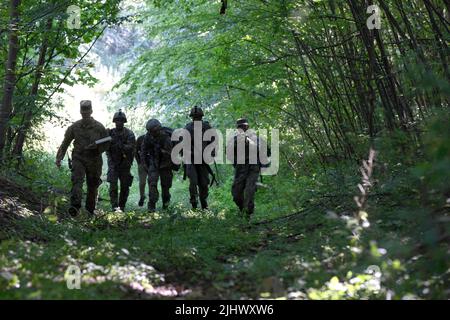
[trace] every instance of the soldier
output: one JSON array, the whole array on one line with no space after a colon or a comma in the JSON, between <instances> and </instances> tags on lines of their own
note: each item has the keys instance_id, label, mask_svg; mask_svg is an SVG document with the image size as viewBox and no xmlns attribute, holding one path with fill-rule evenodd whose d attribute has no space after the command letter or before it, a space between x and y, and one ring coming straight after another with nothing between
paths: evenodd
<instances>
[{"instance_id":1,"label":"soldier","mask_svg":"<svg viewBox=\"0 0 450 320\"><path fill-rule=\"evenodd\" d=\"M147 177L148 175L144 164L142 160L143 160L141 156L142 152L142 146L145 136L146 135L142 135L140 136L139 136L136 142L135 158L138 165L139 182L139 186L140 198L138 205L141 207L143 206L146 198L145 195L145 190L147 182Z\"/></svg>"},{"instance_id":2,"label":"soldier","mask_svg":"<svg viewBox=\"0 0 450 320\"><path fill-rule=\"evenodd\" d=\"M159 178L161 180L161 189L162 193L163 209L167 209L171 198L170 189L172 185L173 173L172 174L173 164L171 158L172 145L171 136L169 132L169 128L162 127L161 123L156 119L152 119L147 122L146 128L148 132L145 136L142 146L142 151L141 155L143 164L148 174L149 194L148 211L153 213L156 209L156 204L159 198L159 194L157 186Z\"/></svg>"},{"instance_id":3,"label":"soldier","mask_svg":"<svg viewBox=\"0 0 450 320\"><path fill-rule=\"evenodd\" d=\"M112 139L109 150L107 150L108 168L107 180L110 184L110 188L109 192L112 209L124 211L129 194L129 190L133 181L133 177L130 172L134 157L134 151L136 142L134 133L123 125L128 122L126 116L121 110L114 114L113 121L117 127L108 131ZM120 195L118 200L118 183L120 180Z\"/></svg>"},{"instance_id":4,"label":"soldier","mask_svg":"<svg viewBox=\"0 0 450 320\"><path fill-rule=\"evenodd\" d=\"M109 146L108 142L101 143L97 140L108 137L107 131L103 125L92 118L92 105L90 100L83 100L80 104L80 112L82 116L81 120L77 121L66 130L64 139L57 153L56 160L57 167L61 167L61 162L65 155L68 148L72 141L74 141L74 146L72 154L72 178L71 207L68 212L73 216L76 216L81 208L83 184L86 177L87 182L87 186L86 209L89 213L94 214L98 192L98 188L102 182L100 178L101 177L103 161L102 160L102 153L107 150Z\"/></svg>"},{"instance_id":5,"label":"soldier","mask_svg":"<svg viewBox=\"0 0 450 320\"><path fill-rule=\"evenodd\" d=\"M237 132L235 136L231 138L227 145L227 159L232 160L235 170L234 179L232 187L232 195L234 201L244 215L249 219L254 211L254 199L261 168L268 165L268 159L263 159L263 155L260 154L261 148L266 147L266 142L262 139L256 136L255 132L250 132L247 119L244 118L237 120ZM233 158L228 152L233 149ZM270 150L267 149L267 156L270 156Z\"/></svg>"},{"instance_id":6,"label":"soldier","mask_svg":"<svg viewBox=\"0 0 450 320\"><path fill-rule=\"evenodd\" d=\"M208 209L208 205L207 201L210 181L209 177L210 173L214 178L214 175L208 163L205 163L203 157L203 151L209 144L214 142L214 138L209 141L201 141L200 145L202 146L201 150L197 150L197 152L201 152L201 163L196 164L194 161L194 157L195 147L194 140L196 136L203 138L203 135L207 130L212 129L208 121L202 121L204 115L203 110L199 107L195 106L191 111L189 116L192 118L192 122L188 123L185 127L186 130L190 132L191 140L191 163L185 164L185 171L189 181L190 202L193 209L196 209L198 204L198 199L199 197L202 209ZM194 129L196 121L199 125L197 126L202 130L201 135L196 135ZM214 158L214 153L212 155Z\"/></svg>"}]
</instances>

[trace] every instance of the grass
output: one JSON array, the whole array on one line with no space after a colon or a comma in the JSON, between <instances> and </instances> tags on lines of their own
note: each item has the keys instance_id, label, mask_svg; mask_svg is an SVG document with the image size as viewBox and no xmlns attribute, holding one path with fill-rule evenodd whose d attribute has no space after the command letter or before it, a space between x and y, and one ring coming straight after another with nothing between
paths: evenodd
<instances>
[{"instance_id":1,"label":"grass","mask_svg":"<svg viewBox=\"0 0 450 320\"><path fill-rule=\"evenodd\" d=\"M257 191L257 210L250 224L240 218L230 196L231 178L223 179L221 186L210 189L210 211L189 210L187 182L182 182L180 174L174 178L172 206L153 215L136 206L138 200L137 183L133 185L127 213L108 212L109 204L104 201L100 202L100 214L92 220L85 212L75 219L48 210L43 214L13 218L3 230L0 244L0 299L169 299L174 298L197 299L265 299L269 298L290 299L357 299L448 298L448 244L437 239L438 226L430 214L431 204L424 205L422 197L403 167L384 176L379 173L377 186L369 196L368 207L370 226L356 236L352 227L355 205L352 199L359 179L356 168L348 166L343 169L308 178L270 177L265 181L271 188ZM70 265L79 267L82 273L81 290L68 290L65 274ZM101 198L107 198L107 185L101 188ZM229 176L223 170L222 177Z\"/></svg>"}]
</instances>

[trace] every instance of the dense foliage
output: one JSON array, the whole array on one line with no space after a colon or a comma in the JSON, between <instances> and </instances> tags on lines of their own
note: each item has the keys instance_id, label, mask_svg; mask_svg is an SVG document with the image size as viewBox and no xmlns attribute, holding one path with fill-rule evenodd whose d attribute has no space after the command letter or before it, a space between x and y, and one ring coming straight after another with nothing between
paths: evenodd
<instances>
[{"instance_id":1,"label":"dense foliage","mask_svg":"<svg viewBox=\"0 0 450 320\"><path fill-rule=\"evenodd\" d=\"M164 1L165 5L154 7L150 2L148 11L142 13L147 36L153 43L152 50L143 49L139 58L121 82L128 87L128 98L145 94L150 107L162 104L170 115L184 113L194 102L209 107L216 122L230 127L236 117L247 116L257 127L276 127L282 129L287 148L285 155L294 167L300 161L298 154L312 150L321 161L359 158L368 151L368 142L385 133L400 130L407 134L412 143L417 143L419 126L422 120L439 109L448 107L448 97L450 93L448 62L448 4L444 1L378 1L381 8L381 29L369 30L366 25L368 1L301 1L297 0L269 1L230 1L225 15L218 15L218 1L193 1Z\"/></svg>"},{"instance_id":2,"label":"dense foliage","mask_svg":"<svg viewBox=\"0 0 450 320\"><path fill-rule=\"evenodd\" d=\"M69 1L82 9L81 29L67 29L67 1L12 0L0 4L0 53L7 65L1 70L0 151L3 156L0 168L0 298L170 298L393 299L449 299L450 117L449 27L450 9L448 0L378 1L352 0L148 0L129 7L130 1ZM184 126L189 108L201 104L209 121L219 129L233 128L236 118L247 117L254 128L278 128L281 133L279 174L264 178L265 188L258 189L255 215L249 223L239 218L230 193L233 176L231 166L219 165L220 185L211 189L209 211L190 210L186 182L182 182L182 172L175 175L171 208L150 215L137 206L139 188L134 183L127 213L109 213L108 184L101 186L99 214L92 220L85 213L74 219L66 214L71 173L66 166L56 172L52 154L36 148L41 124L50 121L66 126L57 109L65 107L52 97L65 86L77 83L94 84L93 65L85 63L86 51L98 54L100 63L123 76L114 91L118 97L110 109L124 107L131 127L142 134L145 118L151 113L173 128ZM78 265L83 271L82 290L68 290L64 276L69 265ZM373 3L380 7L381 28L370 30L366 23L374 14L366 9Z\"/></svg>"},{"instance_id":3,"label":"dense foliage","mask_svg":"<svg viewBox=\"0 0 450 320\"><path fill-rule=\"evenodd\" d=\"M90 71L91 65L84 63L83 59L109 24L118 23L126 18L118 18L120 1L93 2L87 1L38 1L16 0L2 2L0 13L2 24L0 46L2 50L2 59L7 67L0 71L3 87L0 114L0 153L7 159L11 157L22 159L25 140L29 142L29 147L33 146L40 124L49 120L54 120L56 124L62 125L67 123L66 119L59 117L55 110L62 105L53 99L55 93L62 92L62 84L70 85L76 83L95 83L96 79L91 76ZM69 6L78 6L80 13L79 23L72 19Z\"/></svg>"}]
</instances>

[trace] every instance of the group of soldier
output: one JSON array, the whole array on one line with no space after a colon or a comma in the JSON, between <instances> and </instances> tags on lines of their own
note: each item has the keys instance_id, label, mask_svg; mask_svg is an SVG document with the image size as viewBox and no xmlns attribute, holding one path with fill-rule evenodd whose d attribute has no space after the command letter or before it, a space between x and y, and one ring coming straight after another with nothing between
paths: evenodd
<instances>
[{"instance_id":1,"label":"group of soldier","mask_svg":"<svg viewBox=\"0 0 450 320\"><path fill-rule=\"evenodd\" d=\"M70 163L72 186L69 213L75 217L80 211L82 203L83 184L86 179L87 191L85 208L89 213L94 214L98 193L98 189L102 182L101 178L103 161L101 153L106 152L108 164L107 180L110 186L109 192L112 209L118 211L125 211L130 188L133 182L131 170L134 159L138 165L140 199L138 204L142 207L146 199L145 190L147 183L149 188L148 195L148 212L154 212L159 198L158 183L160 179L162 204L163 209L168 208L171 198L170 189L172 185L173 171L177 171L181 167L172 161L171 155L173 146L172 136L173 130L164 126L156 119L150 119L146 125L147 133L135 139L134 133L124 125L128 122L125 114L120 110L113 117L115 128L107 129L92 117L93 110L91 101L83 100L80 104L80 111L82 119L74 123L66 130L63 142L58 150L56 158L56 164L59 168L68 148L73 140L73 149ZM244 155L244 162L234 163L235 172L232 190L233 200L246 217L250 217L254 210L254 198L262 164L258 161L255 165L248 162L248 147ZM208 209L208 194L211 180L210 175L214 175L209 165L203 161L199 163L192 161L184 165L185 174L189 179L190 202L193 209L197 209L199 201L202 209ZM203 120L204 114L202 108L195 106L190 113L191 121L184 128L194 137L196 128L201 128L202 134L211 128L209 122ZM237 122L238 132L245 133L249 127L248 121L240 118ZM240 135L236 134L231 142L236 154ZM202 143L203 148L214 140Z\"/></svg>"}]
</instances>

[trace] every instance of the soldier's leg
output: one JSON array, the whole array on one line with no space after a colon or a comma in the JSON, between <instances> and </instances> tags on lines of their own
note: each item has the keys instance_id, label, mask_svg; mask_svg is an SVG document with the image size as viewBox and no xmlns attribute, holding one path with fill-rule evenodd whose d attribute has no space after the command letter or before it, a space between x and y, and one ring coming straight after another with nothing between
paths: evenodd
<instances>
[{"instance_id":1,"label":"soldier's leg","mask_svg":"<svg viewBox=\"0 0 450 320\"><path fill-rule=\"evenodd\" d=\"M142 164L138 166L139 180L139 187L140 195L139 206L143 206L145 199L145 190L147 182L147 172Z\"/></svg>"},{"instance_id":2,"label":"soldier's leg","mask_svg":"<svg viewBox=\"0 0 450 320\"><path fill-rule=\"evenodd\" d=\"M190 202L193 208L197 208L197 204L198 192L197 188L198 182L198 175L197 173L196 166L192 164L188 164L190 165L186 165L186 175L188 176L189 180L189 184Z\"/></svg>"},{"instance_id":3,"label":"soldier's leg","mask_svg":"<svg viewBox=\"0 0 450 320\"><path fill-rule=\"evenodd\" d=\"M129 195L129 191L133 181L133 177L130 172L131 168L125 168L121 170L120 175L120 189L119 206L123 212L125 209L126 203Z\"/></svg>"},{"instance_id":4,"label":"soldier's leg","mask_svg":"<svg viewBox=\"0 0 450 320\"><path fill-rule=\"evenodd\" d=\"M202 208L203 209L207 209L208 207L207 201L209 190L209 185L210 181L209 177L209 173L205 165L199 165L197 169L198 176L198 180L199 196Z\"/></svg>"},{"instance_id":5,"label":"soldier's leg","mask_svg":"<svg viewBox=\"0 0 450 320\"><path fill-rule=\"evenodd\" d=\"M109 189L110 201L112 209L115 210L118 206L118 182L119 178L117 170L112 169L114 168L109 168L108 170L107 177L107 181L110 184Z\"/></svg>"},{"instance_id":6,"label":"soldier's leg","mask_svg":"<svg viewBox=\"0 0 450 320\"><path fill-rule=\"evenodd\" d=\"M254 199L257 187L256 188L256 184L258 181L260 170L259 166L251 166L249 170L248 175L246 181L244 193L244 207L247 211L247 215L252 215L254 211L255 204L254 203Z\"/></svg>"},{"instance_id":7,"label":"soldier's leg","mask_svg":"<svg viewBox=\"0 0 450 320\"><path fill-rule=\"evenodd\" d=\"M155 170L150 170L148 173L149 196L148 209L150 211L155 211L156 207L156 204L159 198L159 194L157 186L159 178L159 172Z\"/></svg>"},{"instance_id":8,"label":"soldier's leg","mask_svg":"<svg viewBox=\"0 0 450 320\"><path fill-rule=\"evenodd\" d=\"M102 184L102 180L100 179L102 171L102 166L103 162L101 157L97 157L93 159L89 159L86 166L87 170L86 172L87 182L87 191L86 206L86 210L93 214L96 207L97 200L98 194L98 187Z\"/></svg>"},{"instance_id":9,"label":"soldier's leg","mask_svg":"<svg viewBox=\"0 0 450 320\"><path fill-rule=\"evenodd\" d=\"M233 180L232 191L233 200L242 212L243 208L244 210L244 192L247 175L247 169L245 165L237 165L235 169L234 182Z\"/></svg>"},{"instance_id":10,"label":"soldier's leg","mask_svg":"<svg viewBox=\"0 0 450 320\"><path fill-rule=\"evenodd\" d=\"M170 169L166 169L160 170L161 186L162 195L163 207L165 209L167 208L170 202L171 197L170 193L170 189L172 186L173 173L171 169L169 168Z\"/></svg>"},{"instance_id":11,"label":"soldier's leg","mask_svg":"<svg viewBox=\"0 0 450 320\"><path fill-rule=\"evenodd\" d=\"M81 160L80 160L75 157L72 161L72 173L71 178L72 182L71 199L71 207L69 211L71 215L76 215L81 207L82 199L83 185L85 178L86 173L86 169L84 165Z\"/></svg>"}]
</instances>

